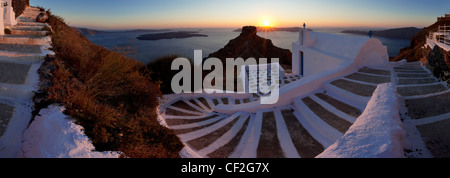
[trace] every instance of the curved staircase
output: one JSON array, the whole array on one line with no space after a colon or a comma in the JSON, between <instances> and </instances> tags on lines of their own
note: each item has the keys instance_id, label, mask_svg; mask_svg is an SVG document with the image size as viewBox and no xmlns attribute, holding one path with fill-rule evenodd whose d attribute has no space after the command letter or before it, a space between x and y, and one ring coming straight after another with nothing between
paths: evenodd
<instances>
[{"instance_id":1,"label":"curved staircase","mask_svg":"<svg viewBox=\"0 0 450 178\"><path fill-rule=\"evenodd\" d=\"M230 115L214 112L214 108L218 105L237 105L258 100L260 96L255 94L248 98L218 97L209 97L213 95L203 95L183 97L175 97L161 107L163 122L179 136L185 145L199 157L224 158L228 157L235 158L314 158L344 135L362 113L376 88L378 84L391 82L397 84L397 89L401 102L404 100L408 115L403 117L407 128L416 126L420 134L407 137L419 142L423 139L426 144L418 146L423 150L431 150L429 157L435 156L439 157L433 150L444 150L450 141L450 132L443 127L450 126L450 101L450 93L447 86L435 78L419 63L407 63L402 65L392 64L381 68L362 68L351 74L343 77L339 77L325 83L323 87L309 94L295 98L291 104L268 109L260 109L256 113L238 112ZM418 153L413 155L408 153L409 148L405 148L405 156L418 157ZM410 136L413 129L406 129ZM287 85L291 82L282 82L283 86ZM424 125L416 120L424 120ZM412 118L407 121L405 117ZM437 127L440 131L434 131Z\"/></svg>"}]
</instances>

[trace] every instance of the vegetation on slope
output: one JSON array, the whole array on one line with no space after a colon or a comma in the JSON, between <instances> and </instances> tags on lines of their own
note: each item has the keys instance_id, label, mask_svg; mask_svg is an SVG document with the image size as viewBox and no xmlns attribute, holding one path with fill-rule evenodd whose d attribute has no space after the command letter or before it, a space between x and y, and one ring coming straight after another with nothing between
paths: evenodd
<instances>
[{"instance_id":1,"label":"vegetation on slope","mask_svg":"<svg viewBox=\"0 0 450 178\"><path fill-rule=\"evenodd\" d=\"M144 66L136 61L126 57L127 50L121 49L111 51L92 43L76 30L68 26L62 18L47 12L49 16L49 23L52 27L53 33L52 37L53 49L56 54L56 59L52 63L57 66L54 72L53 85L48 91L50 99L62 103L67 109L67 113L85 128L85 132L90 138L98 151L115 150L121 151L128 157L145 157L156 158L179 157L178 152L184 147L178 137L169 129L162 126L158 123L156 110L158 106L158 99L161 95L157 86L152 82Z\"/></svg>"},{"instance_id":2,"label":"vegetation on slope","mask_svg":"<svg viewBox=\"0 0 450 178\"><path fill-rule=\"evenodd\" d=\"M29 0L12 0L12 5L16 18L23 13L23 12L28 5L29 7Z\"/></svg>"},{"instance_id":3,"label":"vegetation on slope","mask_svg":"<svg viewBox=\"0 0 450 178\"><path fill-rule=\"evenodd\" d=\"M423 48L426 43L426 39L429 33L432 32L436 32L441 25L449 25L450 23L450 18L447 18L440 21L438 21L428 27L425 28L411 38L411 42L410 46L405 48L401 50L399 55L390 59L393 61L399 61L403 59L406 59L411 62L414 61L420 61L425 63L427 61L429 53L430 53L432 49L430 48ZM450 64L450 60L446 63Z\"/></svg>"},{"instance_id":4,"label":"vegetation on slope","mask_svg":"<svg viewBox=\"0 0 450 178\"><path fill-rule=\"evenodd\" d=\"M160 89L163 94L172 94L173 92L171 86L171 82L172 78L180 71L172 70L171 69L171 65L173 61L177 58L181 57L182 56L172 55L168 55L166 56L160 57L155 60L154 61L147 64L146 67L151 71L150 75L153 82L157 84L158 84Z\"/></svg>"}]
</instances>

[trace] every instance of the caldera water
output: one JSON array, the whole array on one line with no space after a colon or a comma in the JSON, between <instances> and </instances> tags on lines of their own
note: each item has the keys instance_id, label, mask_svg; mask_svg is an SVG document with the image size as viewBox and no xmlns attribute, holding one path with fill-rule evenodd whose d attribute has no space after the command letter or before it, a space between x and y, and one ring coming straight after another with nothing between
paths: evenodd
<instances>
[{"instance_id":1,"label":"caldera water","mask_svg":"<svg viewBox=\"0 0 450 178\"><path fill-rule=\"evenodd\" d=\"M139 40L135 37L145 34L159 33L163 32L153 32L133 31L117 33L107 33L85 34L89 40L96 44L110 49L114 49L114 47L130 47L134 52L130 54L130 56L145 64L155 60L159 57L167 55L177 55L193 59L194 55L194 50L202 50L203 54L203 58L207 57L210 53L217 51L222 48L231 40L239 36L240 32L235 32L233 28L211 28L197 29L189 28L187 29L170 29L170 31L197 31L201 34L208 35L208 37L195 37L179 39L165 39L152 41L146 40ZM299 37L299 32L273 31L271 32L258 32L258 35L264 38L271 39L274 45L282 48L291 50L293 42L297 41ZM399 54L400 49L409 46L411 40L407 39L399 39L378 37L374 36L374 37L380 40L384 45L388 47L388 51L390 58ZM316 29L319 31L330 33L335 33L343 35L350 35L348 34L341 34L339 30L333 29Z\"/></svg>"}]
</instances>

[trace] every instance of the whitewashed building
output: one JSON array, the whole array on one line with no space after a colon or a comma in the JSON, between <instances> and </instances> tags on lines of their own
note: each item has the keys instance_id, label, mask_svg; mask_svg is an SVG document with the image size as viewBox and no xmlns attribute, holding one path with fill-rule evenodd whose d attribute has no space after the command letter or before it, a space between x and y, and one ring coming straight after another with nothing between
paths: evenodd
<instances>
[{"instance_id":1,"label":"whitewashed building","mask_svg":"<svg viewBox=\"0 0 450 178\"><path fill-rule=\"evenodd\" d=\"M12 4L12 0L7 0L3 1L0 1L0 12L4 12L2 13L0 13L0 35L2 35L4 34L4 30L2 30L6 27L12 27L17 24L16 17L15 19L15 14L13 10Z\"/></svg>"},{"instance_id":2,"label":"whitewashed building","mask_svg":"<svg viewBox=\"0 0 450 178\"><path fill-rule=\"evenodd\" d=\"M316 32L304 28L299 31L299 40L292 43L292 70L293 74L305 77L335 68L338 68L349 65L355 62L362 64L360 65L374 66L386 64L389 60L387 49L378 39L361 36L340 35Z\"/></svg>"}]
</instances>

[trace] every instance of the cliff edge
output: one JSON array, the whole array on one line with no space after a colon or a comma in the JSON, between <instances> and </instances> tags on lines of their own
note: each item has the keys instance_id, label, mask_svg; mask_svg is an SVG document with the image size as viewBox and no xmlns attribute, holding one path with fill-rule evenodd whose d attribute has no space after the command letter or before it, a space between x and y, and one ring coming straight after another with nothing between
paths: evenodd
<instances>
[{"instance_id":1,"label":"cliff edge","mask_svg":"<svg viewBox=\"0 0 450 178\"><path fill-rule=\"evenodd\" d=\"M450 51L447 51L441 48L437 45L433 48L427 45L427 36L431 33L438 31L440 26L450 26L450 16L447 14L446 16L437 18L437 22L425 28L416 35L411 38L411 42L410 46L400 50L400 54L397 56L390 59L393 61L399 61L406 58L410 62L415 61L419 61L425 65L434 75L436 77L442 80L447 82L448 85L450 85Z\"/></svg>"},{"instance_id":2,"label":"cliff edge","mask_svg":"<svg viewBox=\"0 0 450 178\"><path fill-rule=\"evenodd\" d=\"M439 20L433 24L428 27L425 28L411 38L411 41L410 46L402 49L401 50L398 56L392 58L391 60L394 61L399 61L403 59L407 59L410 62L416 61L420 61L424 63L427 61L429 53L430 53L432 49L428 47L429 48L424 47L426 43L426 39L429 33L438 31L439 26L446 25L450 25L450 17L441 17L443 18L438 18ZM450 65L450 61L448 57L447 56L446 61L447 65Z\"/></svg>"}]
</instances>

